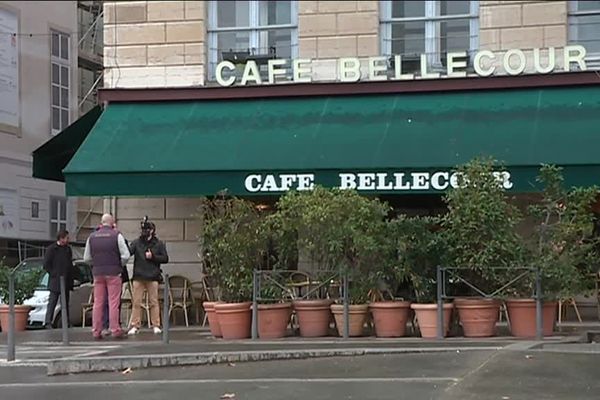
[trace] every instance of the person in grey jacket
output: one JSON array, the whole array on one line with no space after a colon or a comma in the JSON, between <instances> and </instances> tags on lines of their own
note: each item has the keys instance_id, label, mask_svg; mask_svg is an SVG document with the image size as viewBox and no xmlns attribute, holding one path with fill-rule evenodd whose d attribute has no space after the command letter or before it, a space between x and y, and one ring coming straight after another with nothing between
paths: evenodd
<instances>
[{"instance_id":1,"label":"person in grey jacket","mask_svg":"<svg viewBox=\"0 0 600 400\"><path fill-rule=\"evenodd\" d=\"M132 312L131 326L128 334L133 335L137 334L141 325L141 306L144 290L148 292L148 301L150 309L150 319L151 325L155 334L159 334L162 332L160 328L160 311L158 295L158 286L162 279L162 275L161 264L166 264L169 260L165 244L156 237L156 228L154 223L148 221L146 216L142 223L140 237L132 242L130 246L131 253L134 257L133 279Z\"/></svg>"}]
</instances>

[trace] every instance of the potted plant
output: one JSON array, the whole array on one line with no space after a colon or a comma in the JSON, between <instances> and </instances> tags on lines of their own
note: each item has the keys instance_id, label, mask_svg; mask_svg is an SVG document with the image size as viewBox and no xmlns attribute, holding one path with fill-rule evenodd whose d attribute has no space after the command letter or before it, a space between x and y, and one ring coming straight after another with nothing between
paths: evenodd
<instances>
[{"instance_id":1,"label":"potted plant","mask_svg":"<svg viewBox=\"0 0 600 400\"><path fill-rule=\"evenodd\" d=\"M521 219L519 211L508 199L504 189L495 172L498 167L492 159L476 159L458 168L459 185L448 192L444 197L449 210L441 219L442 234L447 245L444 261L446 266L457 268L456 273L479 290L465 285L458 294L468 297L454 299L454 304L458 311L460 321L465 337L487 337L495 335L500 305L500 300L486 296L493 293L504 284L502 269L517 264L521 240L516 232L516 228Z\"/></svg>"},{"instance_id":2,"label":"potted plant","mask_svg":"<svg viewBox=\"0 0 600 400\"><path fill-rule=\"evenodd\" d=\"M35 289L39 286L41 278L43 274L43 270L36 270L32 269L28 270L15 271L14 283L15 315L15 331L25 331L26 329L28 318L31 307L22 304L27 300L33 296ZM5 265L0 258L0 299L2 304L0 304L0 324L2 331L6 332L9 328L9 279L12 269Z\"/></svg>"},{"instance_id":3,"label":"potted plant","mask_svg":"<svg viewBox=\"0 0 600 400\"><path fill-rule=\"evenodd\" d=\"M309 256L311 273L317 270L316 285L323 284L322 279L328 279L333 274L334 268L328 258L327 238L319 231L329 224L337 223L334 214L330 213L327 204L328 192L324 189L317 187L314 191L306 192L300 192L292 191L287 193L278 200L276 213L270 216L270 224L274 238L278 259L278 265L289 266L291 270L297 268L300 251ZM311 287L312 277L306 273L309 291L302 298L293 300L293 309L297 318L301 337L320 337L328 335L332 316L329 308L333 301L327 298L320 298L321 291L315 290Z\"/></svg>"},{"instance_id":4,"label":"potted plant","mask_svg":"<svg viewBox=\"0 0 600 400\"><path fill-rule=\"evenodd\" d=\"M275 270L261 277L260 291L259 294L261 301L257 306L258 330L258 337L264 339L271 339L282 338L286 336L289 323L290 325L292 310L292 303L284 300L289 295L282 281L282 276Z\"/></svg>"},{"instance_id":5,"label":"potted plant","mask_svg":"<svg viewBox=\"0 0 600 400\"><path fill-rule=\"evenodd\" d=\"M205 313L206 313L210 331L214 338L221 338L222 334L215 307L217 303L218 305L222 301L205 301L202 303Z\"/></svg>"},{"instance_id":6,"label":"potted plant","mask_svg":"<svg viewBox=\"0 0 600 400\"><path fill-rule=\"evenodd\" d=\"M408 283L410 266L419 261L411 258L417 254L410 249L411 224L417 219L412 219L401 216L386 223L386 229L387 235L385 244L383 261L375 272L379 286L383 286L385 290L377 290L369 306L372 316L376 337L401 337L406 335L406 326L410 316L410 302L398 297L400 288Z\"/></svg>"},{"instance_id":7,"label":"potted plant","mask_svg":"<svg viewBox=\"0 0 600 400\"><path fill-rule=\"evenodd\" d=\"M333 190L334 202L333 209L338 211L340 215L340 222L331 233L331 248L339 249L339 253L336 257L348 279L348 287L349 337L363 336L369 310L368 304L376 286L377 272L386 261L387 251L389 251L386 219L390 209L387 204L381 202L377 199L370 199L351 191L341 191ZM344 315L344 305L340 298L339 304L332 304L331 308L339 335L343 337L345 324Z\"/></svg>"},{"instance_id":8,"label":"potted plant","mask_svg":"<svg viewBox=\"0 0 600 400\"><path fill-rule=\"evenodd\" d=\"M309 192L289 192L279 200L277 213L273 216L278 234L277 238L279 254L283 261L296 257L300 249L310 256L314 270L319 270L321 276L317 284L324 284L323 280L339 271L348 275L350 280L349 287L351 324L354 328L351 333L355 335L362 334L362 328L368 315L367 298L372 286L372 272L379 260L379 249L387 206L376 200L370 200L351 191L318 187ZM332 305L331 299L304 299L294 301L294 308L298 317L301 336L323 336L328 333L331 318L330 307L333 312L339 329L343 329L343 305Z\"/></svg>"},{"instance_id":9,"label":"potted plant","mask_svg":"<svg viewBox=\"0 0 600 400\"><path fill-rule=\"evenodd\" d=\"M221 301L214 305L216 315L223 339L240 339L250 337L251 323L251 303L253 287L253 271L261 262L267 250L267 242L263 231L261 213L251 202L235 198L218 197L205 203L202 242L207 273L214 279L219 289Z\"/></svg>"},{"instance_id":10,"label":"potted plant","mask_svg":"<svg viewBox=\"0 0 600 400\"><path fill-rule=\"evenodd\" d=\"M542 198L540 203L529 207L530 216L536 221L536 227L529 241L528 256L528 265L540 270L542 283L543 303L543 333L545 337L552 334L556 318L557 300L570 298L591 290L592 281L588 278L598 268L598 238L591 235L594 227L594 215L591 207L599 191L597 187L565 189L561 169L555 166L543 165L537 180L543 185ZM532 296L535 286L533 276L529 281L524 281L515 293L521 298L508 299L507 303L512 335L519 337L534 337L536 332L536 303Z\"/></svg>"},{"instance_id":11,"label":"potted plant","mask_svg":"<svg viewBox=\"0 0 600 400\"><path fill-rule=\"evenodd\" d=\"M439 218L433 217L411 217L399 221L400 226L396 231L398 236L397 240L400 245L399 251L401 268L403 268L412 289L414 300L409 307L414 310L420 333L423 338L437 338L438 321L437 312L438 308L437 301L437 286L436 275L441 255L444 251L443 239L439 234ZM444 320L443 335L448 335L453 307L453 303L444 303L443 308Z\"/></svg>"}]
</instances>

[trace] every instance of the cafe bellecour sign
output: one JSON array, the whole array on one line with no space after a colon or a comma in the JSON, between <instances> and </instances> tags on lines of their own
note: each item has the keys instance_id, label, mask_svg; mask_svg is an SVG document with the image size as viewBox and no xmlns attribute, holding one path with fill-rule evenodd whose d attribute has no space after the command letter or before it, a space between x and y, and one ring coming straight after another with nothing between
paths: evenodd
<instances>
[{"instance_id":1,"label":"cafe bellecour sign","mask_svg":"<svg viewBox=\"0 0 600 400\"><path fill-rule=\"evenodd\" d=\"M314 189L315 185L331 186L347 190L355 190L361 192L383 192L387 193L410 192L441 192L451 188L457 188L461 183L459 172L445 171L415 171L411 172L338 172L335 178L329 174L322 173L323 176L318 176L314 173L268 173L264 174L256 173L248 174L244 181L245 190L250 194L284 192L291 190L305 191ZM509 190L513 188L510 171L497 171L493 173L498 182L504 189Z\"/></svg>"},{"instance_id":2,"label":"cafe bellecour sign","mask_svg":"<svg viewBox=\"0 0 600 400\"><path fill-rule=\"evenodd\" d=\"M420 70L418 74L402 72L402 56L395 54L392 70L388 70L388 57L370 57L366 65L367 71L361 70L364 66L359 58L350 57L338 59L334 79L340 82L357 82L363 79L373 81L454 78L466 77L468 66L472 67L475 76L484 77L495 75L520 75L528 69L540 74L548 74L560 68L568 73L575 63L581 71L588 70L585 61L586 49L578 44L562 48L532 49L533 57L528 59L524 50L516 49L507 50L501 55L488 50L482 50L469 57L466 51L447 53L445 75L429 67L427 55L420 55ZM328 171L293 173L247 173L244 178L244 190L250 194L282 193L291 190L311 190L318 185L362 192L387 193L434 193L457 187L462 183L458 172L447 170L409 171L383 171L366 172ZM272 59L267 61L267 78L263 77L256 61L248 60L243 64L241 78L237 72L241 66L228 61L221 61L216 68L216 80L220 86L273 84L282 83L312 83L312 61L308 59L297 59L291 60L291 76L288 72L290 60ZM536 172L516 170L510 172L506 170L493 172L500 186L507 190L525 190L535 178ZM519 181L519 187L515 187L514 180ZM562 56L562 64L556 61Z\"/></svg>"},{"instance_id":3,"label":"cafe bellecour sign","mask_svg":"<svg viewBox=\"0 0 600 400\"><path fill-rule=\"evenodd\" d=\"M536 48L531 50L533 57L528 58L524 49L510 49L500 54L487 50L477 51L471 59L466 52L450 52L445 55L446 60L445 74L431 68L427 54L420 55L420 69L418 74L403 72L402 67L402 55L393 55L393 67L388 66L389 57L368 57L365 71L360 59L355 57L337 58L334 80L342 82L357 82L364 78L370 81L396 81L420 79L455 78L467 77L467 70L470 65L476 76L485 77L496 75L521 75L529 68L535 73L548 74L560 68L568 73L574 64L578 64L579 70L586 70L586 49L580 45L570 45L561 49L549 48L544 49ZM236 72L240 66L230 61L223 61L217 64L215 72L217 83L222 86L243 85L251 84L255 85L283 83L312 83L312 59L271 59L267 61L267 77L263 77L256 61L249 59L241 66L243 70L241 77ZM562 63L558 63L559 57L562 57ZM291 65L291 76L288 72Z\"/></svg>"}]
</instances>

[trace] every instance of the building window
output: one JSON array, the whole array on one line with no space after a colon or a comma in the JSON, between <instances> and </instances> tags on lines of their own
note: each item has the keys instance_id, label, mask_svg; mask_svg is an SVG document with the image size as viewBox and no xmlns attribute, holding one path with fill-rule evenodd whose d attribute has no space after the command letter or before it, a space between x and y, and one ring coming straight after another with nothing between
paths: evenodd
<instances>
[{"instance_id":1,"label":"building window","mask_svg":"<svg viewBox=\"0 0 600 400\"><path fill-rule=\"evenodd\" d=\"M413 72L420 69L420 56L426 53L429 66L433 69L445 68L445 54L454 51L467 51L471 57L478 49L478 23L479 1L440 1L436 0L418 1L392 1L386 0L381 2L381 27L382 51L385 56L401 55L403 60L403 69L407 72Z\"/></svg>"},{"instance_id":2,"label":"building window","mask_svg":"<svg viewBox=\"0 0 600 400\"><path fill-rule=\"evenodd\" d=\"M52 134L57 134L68 126L70 122L70 103L69 105L71 91L70 72L70 39L69 35L56 31L51 31L51 90Z\"/></svg>"},{"instance_id":3,"label":"building window","mask_svg":"<svg viewBox=\"0 0 600 400\"><path fill-rule=\"evenodd\" d=\"M67 230L67 199L62 197L50 197L50 234L52 238L61 230Z\"/></svg>"},{"instance_id":4,"label":"building window","mask_svg":"<svg viewBox=\"0 0 600 400\"><path fill-rule=\"evenodd\" d=\"M39 217L39 202L35 201L32 201L31 204L31 218L34 219L38 219Z\"/></svg>"},{"instance_id":5,"label":"building window","mask_svg":"<svg viewBox=\"0 0 600 400\"><path fill-rule=\"evenodd\" d=\"M275 1L251 0L249 1L212 1L208 2L209 64L210 78L214 79L214 73L217 63L228 60L241 66L249 59L255 60L262 71L266 65L268 59L292 59L296 57L298 48L297 15L297 1Z\"/></svg>"},{"instance_id":6,"label":"building window","mask_svg":"<svg viewBox=\"0 0 600 400\"><path fill-rule=\"evenodd\" d=\"M582 45L587 51L586 63L589 68L600 69L600 1L569 1L569 43Z\"/></svg>"}]
</instances>

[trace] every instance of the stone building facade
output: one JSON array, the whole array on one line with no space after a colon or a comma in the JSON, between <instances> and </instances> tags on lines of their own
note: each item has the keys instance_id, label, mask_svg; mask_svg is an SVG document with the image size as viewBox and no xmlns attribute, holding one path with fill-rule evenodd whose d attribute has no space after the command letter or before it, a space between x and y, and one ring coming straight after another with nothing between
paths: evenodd
<instances>
[{"instance_id":1,"label":"stone building facade","mask_svg":"<svg viewBox=\"0 0 600 400\"><path fill-rule=\"evenodd\" d=\"M600 50L600 25L600 5L582 1L415 1L411 2L363 1L301 1L281 2L277 7L290 7L284 11L278 9L265 11L265 19L273 18L272 31L279 31L287 47L281 50L275 40L273 47L281 54L312 60L314 81L328 80L339 57L359 57L364 64L371 57L399 53L421 52L440 64L439 55L459 46L470 54L479 50L489 50L501 59L506 50L521 49L527 58L527 72L531 72L533 49L553 47L559 49L570 44L584 44L588 50L588 68L595 68ZM247 43L248 53L253 54L251 43L266 47L272 45L267 27L262 26L264 2L156 1L105 1L104 12L104 58L105 66L104 87L109 88L161 88L214 86L214 64L224 58L227 51L243 51L245 48L226 48L230 43ZM201 221L194 216L200 203L199 199L153 198L144 199L116 198L110 203L122 230L131 238L137 234L140 219L146 214L157 223L160 237L167 240L172 261L168 268L194 278L200 277L197 238ZM542 61L548 62L547 50L542 50ZM556 56L557 68L562 66L562 57ZM226 9L224 3L235 4L234 9ZM247 27L247 32L235 32L240 27ZM221 17L225 23L219 27Z\"/></svg>"}]
</instances>

